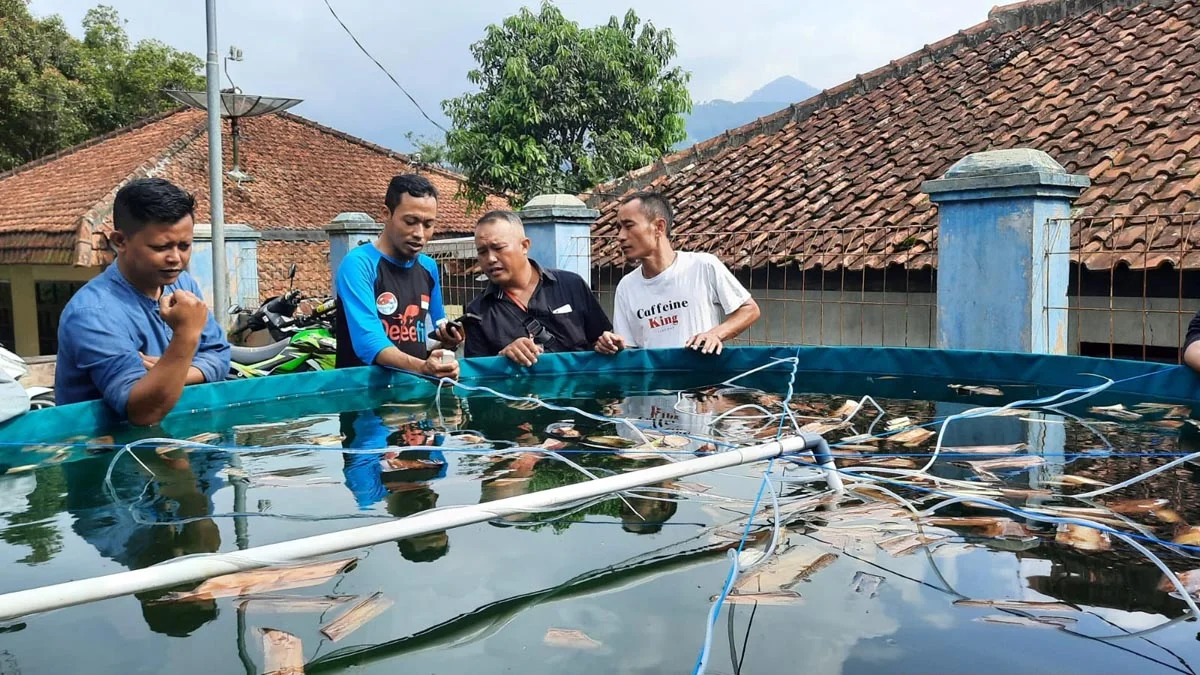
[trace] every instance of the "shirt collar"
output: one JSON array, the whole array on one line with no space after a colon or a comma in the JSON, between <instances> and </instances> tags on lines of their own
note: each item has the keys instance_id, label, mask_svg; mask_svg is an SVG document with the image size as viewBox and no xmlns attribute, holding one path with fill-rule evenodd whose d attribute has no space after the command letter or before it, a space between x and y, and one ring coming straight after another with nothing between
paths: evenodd
<instances>
[{"instance_id":1,"label":"shirt collar","mask_svg":"<svg viewBox=\"0 0 1200 675\"><path fill-rule=\"evenodd\" d=\"M540 278L548 283L553 284L557 282L556 276L552 270L541 267L534 258L528 258L529 262L538 273ZM504 289L490 280L484 294L484 295L498 300L503 298L505 294Z\"/></svg>"}]
</instances>

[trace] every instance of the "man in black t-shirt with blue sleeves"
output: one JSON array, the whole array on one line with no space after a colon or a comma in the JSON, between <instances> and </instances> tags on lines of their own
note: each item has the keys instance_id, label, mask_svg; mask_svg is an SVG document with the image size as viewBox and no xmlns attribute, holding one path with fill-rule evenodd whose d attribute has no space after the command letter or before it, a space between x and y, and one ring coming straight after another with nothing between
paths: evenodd
<instances>
[{"instance_id":1,"label":"man in black t-shirt with blue sleeves","mask_svg":"<svg viewBox=\"0 0 1200 675\"><path fill-rule=\"evenodd\" d=\"M466 357L503 355L521 366L532 366L542 352L591 351L599 337L612 329L611 323L583 279L573 272L543 267L528 257L530 243L518 215L509 211L492 211L480 218L476 225L475 236L479 265L490 281L483 293L468 305L464 318L466 337L464 352Z\"/></svg>"},{"instance_id":2,"label":"man in black t-shirt with blue sleeves","mask_svg":"<svg viewBox=\"0 0 1200 675\"><path fill-rule=\"evenodd\" d=\"M385 202L389 214L382 233L374 243L357 247L347 254L338 268L335 285L339 308L335 329L337 344L337 368L376 365L407 370L435 377L458 377L458 365L452 358L443 360L440 354L430 354L429 343L436 340L446 350L454 350L462 339L459 330L446 322L438 269L434 260L421 251L430 238L437 219L437 190L425 177L414 174L394 176L388 187Z\"/></svg>"}]
</instances>

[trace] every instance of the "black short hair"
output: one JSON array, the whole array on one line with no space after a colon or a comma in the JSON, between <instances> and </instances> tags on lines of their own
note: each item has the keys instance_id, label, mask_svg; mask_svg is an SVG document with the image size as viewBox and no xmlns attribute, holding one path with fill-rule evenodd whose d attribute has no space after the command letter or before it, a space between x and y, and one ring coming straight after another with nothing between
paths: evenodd
<instances>
[{"instance_id":1,"label":"black short hair","mask_svg":"<svg viewBox=\"0 0 1200 675\"><path fill-rule=\"evenodd\" d=\"M650 191L640 191L627 196L620 200L620 205L622 206L634 201L639 201L642 213L650 218L663 218L666 224L666 235L670 236L673 226L674 215L672 207L669 202L661 193Z\"/></svg>"},{"instance_id":2,"label":"black short hair","mask_svg":"<svg viewBox=\"0 0 1200 675\"><path fill-rule=\"evenodd\" d=\"M518 214L509 210L493 210L482 215L476 222L476 227L494 221L503 221L513 225L524 226Z\"/></svg>"},{"instance_id":3,"label":"black short hair","mask_svg":"<svg viewBox=\"0 0 1200 675\"><path fill-rule=\"evenodd\" d=\"M418 174L401 174L392 178L388 186L385 198L385 204L389 213L392 213L402 200L403 195L407 194L418 198L431 196L437 199L438 195L436 187L426 178Z\"/></svg>"},{"instance_id":4,"label":"black short hair","mask_svg":"<svg viewBox=\"0 0 1200 675\"><path fill-rule=\"evenodd\" d=\"M139 178L129 182L117 192L113 205L113 224L115 229L128 236L135 234L149 224L160 224L171 225L190 215L194 217L195 201L194 196L163 178Z\"/></svg>"}]
</instances>

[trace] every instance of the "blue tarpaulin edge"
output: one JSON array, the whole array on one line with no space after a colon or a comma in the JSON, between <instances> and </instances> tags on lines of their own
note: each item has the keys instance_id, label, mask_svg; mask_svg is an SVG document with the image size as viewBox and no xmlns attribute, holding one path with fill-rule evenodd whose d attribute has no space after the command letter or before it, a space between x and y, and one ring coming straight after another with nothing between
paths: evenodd
<instances>
[{"instance_id":1,"label":"blue tarpaulin edge","mask_svg":"<svg viewBox=\"0 0 1200 675\"><path fill-rule=\"evenodd\" d=\"M799 357L799 372L809 379L830 375L860 374L903 378L907 376L956 380L964 384L1031 385L1048 391L1094 386L1103 376L1118 381L1106 394L1140 399L1194 404L1200 401L1200 377L1183 367L1144 362L1084 357L995 352L883 347L730 347L720 356L704 355L683 349L657 350L628 350L612 357L588 352L543 355L532 369L517 367L502 356L462 360L462 382L510 391L517 381L535 377L534 388L545 396L585 395L604 383L638 383L650 390L657 375L670 372L712 373L714 380L761 366L771 359ZM286 408L297 416L330 411L330 396L353 400L355 394L387 389L396 401L425 401L437 390L434 382L412 374L373 367L238 380L187 387L175 409L163 422L164 430L186 418L212 416L208 428L220 428L221 415L257 407ZM95 401L30 412L0 425L0 442L6 444L59 442L68 437L91 437L124 427L102 402Z\"/></svg>"}]
</instances>

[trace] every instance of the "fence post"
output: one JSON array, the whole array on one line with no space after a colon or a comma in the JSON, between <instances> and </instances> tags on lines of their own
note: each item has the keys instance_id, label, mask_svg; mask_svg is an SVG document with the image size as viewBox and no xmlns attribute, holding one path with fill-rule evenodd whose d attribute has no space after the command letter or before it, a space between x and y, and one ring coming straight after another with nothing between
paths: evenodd
<instances>
[{"instance_id":1,"label":"fence post","mask_svg":"<svg viewBox=\"0 0 1200 675\"><path fill-rule=\"evenodd\" d=\"M599 211L589 208L575 196L563 194L534 196L519 213L531 242L530 257L543 266L571 271L581 276L590 288L591 274L591 249L589 236L591 226L599 216Z\"/></svg>"},{"instance_id":2,"label":"fence post","mask_svg":"<svg viewBox=\"0 0 1200 675\"><path fill-rule=\"evenodd\" d=\"M945 349L966 349L1067 354L1067 287L1069 276L1070 224L1060 219L1069 219L1073 200L1091 183L1087 176L1070 174L1046 153L1030 149L984 151L966 156L951 167L941 179L924 182L922 188L939 207L937 283L937 347Z\"/></svg>"},{"instance_id":3,"label":"fence post","mask_svg":"<svg viewBox=\"0 0 1200 675\"><path fill-rule=\"evenodd\" d=\"M259 303L258 272L258 245L261 235L246 224L224 224L225 250L228 279L228 300L232 306L257 307ZM213 286L212 237L210 224L196 224L194 228L192 254L189 264L189 271L203 292L205 301L213 311L217 321L226 326L229 308L214 308Z\"/></svg>"},{"instance_id":4,"label":"fence post","mask_svg":"<svg viewBox=\"0 0 1200 675\"><path fill-rule=\"evenodd\" d=\"M331 286L336 283L336 274L342 260L355 247L373 242L383 231L383 224L376 222L369 214L358 212L344 212L339 214L324 228L328 235L330 248L329 258Z\"/></svg>"}]
</instances>

